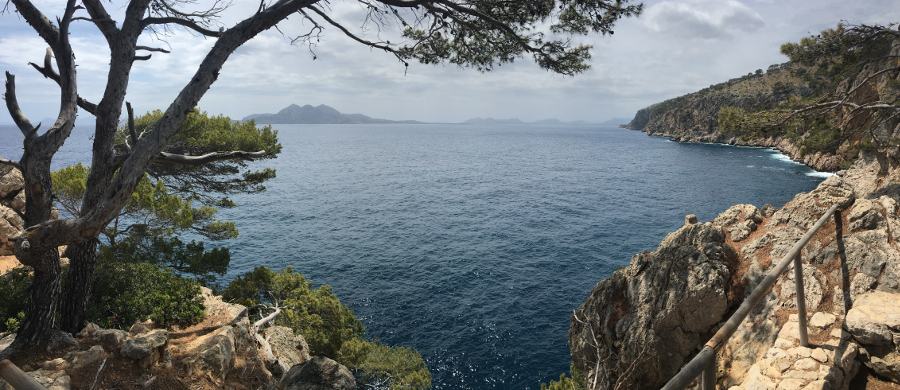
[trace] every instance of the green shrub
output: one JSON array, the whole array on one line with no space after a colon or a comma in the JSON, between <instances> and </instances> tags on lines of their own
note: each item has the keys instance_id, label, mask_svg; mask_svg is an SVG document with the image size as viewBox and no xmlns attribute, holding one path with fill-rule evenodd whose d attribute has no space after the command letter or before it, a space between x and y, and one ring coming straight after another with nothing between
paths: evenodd
<instances>
[{"instance_id":1,"label":"green shrub","mask_svg":"<svg viewBox=\"0 0 900 390\"><path fill-rule=\"evenodd\" d=\"M16 267L0 277L0 294L3 298L0 301L0 332L4 332L13 333L17 331L18 327L21 323L20 312L24 318L24 312L27 306L27 297L25 293L25 288L31 284L32 278L30 271L22 267Z\"/></svg>"},{"instance_id":2,"label":"green shrub","mask_svg":"<svg viewBox=\"0 0 900 390\"><path fill-rule=\"evenodd\" d=\"M289 267L277 273L266 267L258 267L232 280L222 294L225 300L241 304L250 308L251 316L262 316L261 307L266 304L276 304L282 308L282 314L275 318L275 324L291 328L295 334L302 334L310 346L310 354L332 358L352 370L360 384L382 383L393 389L403 389L416 390L428 388L431 384L431 374L420 354L410 348L386 346L377 341L364 340L364 327L348 307L342 304L327 285L312 290L312 282Z\"/></svg>"},{"instance_id":3,"label":"green shrub","mask_svg":"<svg viewBox=\"0 0 900 390\"><path fill-rule=\"evenodd\" d=\"M347 366L356 373L357 381L361 384L360 388L365 388L367 384L377 383L387 378L390 390L417 390L426 389L431 386L431 374L419 353L412 349L404 347L393 347L385 345L377 341L368 341L357 339L343 344L358 352L365 352L359 364Z\"/></svg>"},{"instance_id":4,"label":"green shrub","mask_svg":"<svg viewBox=\"0 0 900 390\"><path fill-rule=\"evenodd\" d=\"M88 321L94 322L105 328L117 327L126 328L138 321L149 319L162 326L197 323L204 315L204 308L199 283L193 280L176 274L167 268L147 263L135 263L101 262L96 269L94 283L88 310Z\"/></svg>"},{"instance_id":5,"label":"green shrub","mask_svg":"<svg viewBox=\"0 0 900 390\"><path fill-rule=\"evenodd\" d=\"M565 374L561 374L559 381L550 381L549 385L544 383L541 384L541 390L583 390L586 388L583 376L579 370L574 367L574 363L570 367L570 373L571 377L567 377Z\"/></svg>"},{"instance_id":6,"label":"green shrub","mask_svg":"<svg viewBox=\"0 0 900 390\"><path fill-rule=\"evenodd\" d=\"M281 315L276 318L275 324L291 328L296 333L302 334L309 344L311 354L325 356L339 361L339 352L344 342L356 338L363 338L364 328L347 306L343 305L327 285L312 290L312 282L307 280L302 274L296 273L289 267L277 273L265 267L258 267L252 271L232 280L222 294L224 299L245 305L251 309L251 315L259 313L259 304L276 302L284 308Z\"/></svg>"}]
</instances>

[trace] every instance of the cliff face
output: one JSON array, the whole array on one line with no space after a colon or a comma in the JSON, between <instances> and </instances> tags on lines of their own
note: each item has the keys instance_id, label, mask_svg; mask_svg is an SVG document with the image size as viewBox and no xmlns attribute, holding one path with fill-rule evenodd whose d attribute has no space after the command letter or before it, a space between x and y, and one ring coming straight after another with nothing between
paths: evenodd
<instances>
[{"instance_id":1,"label":"cliff face","mask_svg":"<svg viewBox=\"0 0 900 390\"><path fill-rule=\"evenodd\" d=\"M734 132L724 132L719 124L718 111L725 107L735 107L750 112L762 109L771 109L794 98L807 98L817 93L816 89L833 91L835 95L849 92L852 100L860 104L878 100L895 102L898 88L893 87L891 73L887 72L860 85L851 83L897 65L886 61L865 67L854 77L833 87L822 86L823 81L814 79L811 75L817 70L790 63L771 66L767 72L748 75L706 88L700 91L662 102L640 110L626 128L645 132L649 135L670 137L675 142L691 142L714 143L748 146L774 147L795 160L820 171L837 171L843 163L858 158L854 148L862 140L877 136L884 140L895 138L900 134L897 121L890 121L881 125L874 136L860 130L866 122L861 118L850 122L845 132L854 134L841 142L835 150L805 153L801 144L811 136L809 132L798 134L789 139L782 136L760 137L750 137ZM834 117L841 120L845 115L855 115L848 110L835 110ZM900 54L900 50L896 45L892 50L892 54Z\"/></svg>"},{"instance_id":2,"label":"cliff face","mask_svg":"<svg viewBox=\"0 0 900 390\"><path fill-rule=\"evenodd\" d=\"M583 372L592 389L633 388L659 388L680 370L706 342L769 271L832 204L840 204L839 219L830 218L802 251L804 288L809 324L810 348L799 347L795 284L792 270L782 274L774 287L762 300L718 354L717 384L723 388L799 388L816 383L815 388L846 389L862 363L883 377L900 383L900 249L900 216L900 169L895 165L883 165L876 156L867 154L841 176L831 177L810 193L799 194L779 211L769 206L759 210L751 205L736 205L719 215L713 222L699 223L690 215L684 227L668 235L654 252L634 255L630 264L599 283L571 318L569 341L575 366Z\"/></svg>"}]
</instances>

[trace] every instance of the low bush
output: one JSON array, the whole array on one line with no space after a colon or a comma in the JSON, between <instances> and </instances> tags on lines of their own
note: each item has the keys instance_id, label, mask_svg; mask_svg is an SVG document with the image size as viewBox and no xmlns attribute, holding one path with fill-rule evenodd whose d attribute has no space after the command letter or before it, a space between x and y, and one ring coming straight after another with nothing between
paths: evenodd
<instances>
[{"instance_id":1,"label":"low bush","mask_svg":"<svg viewBox=\"0 0 900 390\"><path fill-rule=\"evenodd\" d=\"M13 333L17 331L25 312L27 305L27 298L25 292L25 288L31 284L32 277L29 271L22 267L17 267L0 276L0 296L4 297L0 301L0 332Z\"/></svg>"},{"instance_id":2,"label":"low bush","mask_svg":"<svg viewBox=\"0 0 900 390\"><path fill-rule=\"evenodd\" d=\"M431 374L420 354L411 348L386 346L378 341L365 340L363 325L349 308L342 304L327 285L312 289L312 282L289 267L277 273L266 267L259 267L232 280L222 294L224 299L247 306L251 309L251 316L262 316L261 307L276 304L282 308L282 314L275 318L275 324L291 328L295 334L302 334L310 346L310 354L328 357L346 366L353 371L361 387L370 387L413 390L429 388L431 384Z\"/></svg>"},{"instance_id":3,"label":"low bush","mask_svg":"<svg viewBox=\"0 0 900 390\"><path fill-rule=\"evenodd\" d=\"M100 262L96 270L88 313L88 321L94 322L105 328L126 328L137 322L149 318L161 326L197 323L204 315L203 299L200 293L200 284L196 281L176 274L168 268L146 263Z\"/></svg>"}]
</instances>

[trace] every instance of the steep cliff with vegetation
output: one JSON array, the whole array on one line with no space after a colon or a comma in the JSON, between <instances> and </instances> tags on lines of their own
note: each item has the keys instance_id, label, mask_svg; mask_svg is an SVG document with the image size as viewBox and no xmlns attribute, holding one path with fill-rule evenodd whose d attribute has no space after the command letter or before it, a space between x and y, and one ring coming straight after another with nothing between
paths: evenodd
<instances>
[{"instance_id":1,"label":"steep cliff with vegetation","mask_svg":"<svg viewBox=\"0 0 900 390\"><path fill-rule=\"evenodd\" d=\"M871 31L856 32L852 29L868 26L840 27L806 39L797 44L784 44L782 51L791 61L749 74L644 108L638 112L627 128L645 132L649 135L670 137L676 142L707 142L739 145L775 147L795 160L822 171L835 171L847 167L858 158L861 149L870 148L873 139L886 144L895 137L896 118L885 120L858 106L876 102L893 103L900 97L900 83L897 79L897 57L900 53L895 34L875 34Z\"/></svg>"},{"instance_id":2,"label":"steep cliff with vegetation","mask_svg":"<svg viewBox=\"0 0 900 390\"><path fill-rule=\"evenodd\" d=\"M900 32L893 26L861 26L842 26L782 47L792 61L640 110L628 127L682 142L714 142L777 147L796 159L821 170L841 170L810 193L801 193L782 208L735 205L711 221L702 223L689 214L683 227L668 235L655 251L635 254L629 264L598 283L572 316L569 336L574 380L563 377L549 388L617 389L622 388L661 388L689 362L802 236L834 205L838 206L835 217L829 217L800 252L809 345L802 347L797 303L799 286L792 271L781 274L729 340L716 344L716 388L741 389L812 389L891 388L900 382L900 151L900 90Z\"/></svg>"}]
</instances>

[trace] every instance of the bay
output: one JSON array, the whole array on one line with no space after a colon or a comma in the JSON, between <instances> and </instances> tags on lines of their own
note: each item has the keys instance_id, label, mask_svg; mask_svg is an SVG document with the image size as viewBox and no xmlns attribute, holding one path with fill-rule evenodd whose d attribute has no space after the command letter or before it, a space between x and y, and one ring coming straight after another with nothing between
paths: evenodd
<instances>
[{"instance_id":1,"label":"bay","mask_svg":"<svg viewBox=\"0 0 900 390\"><path fill-rule=\"evenodd\" d=\"M272 166L278 175L262 194L233 196L238 208L220 211L220 218L237 222L241 237L218 244L230 247L233 261L223 283L260 265L278 269L290 266L320 284L327 284L361 318L369 337L419 350L432 370L434 389L533 389L567 371L570 361L567 340L569 317L594 285L642 251L655 249L664 236L682 225L686 214L696 214L702 223L738 203L783 205L797 193L814 189L825 177L771 149L677 143L622 129L592 126L486 125L433 125L276 125L284 150L278 159L250 164L254 168ZM88 132L79 128L52 164L57 169L73 162L90 162ZM21 156L21 135L12 127L0 127L3 140L0 156Z\"/></svg>"}]
</instances>

